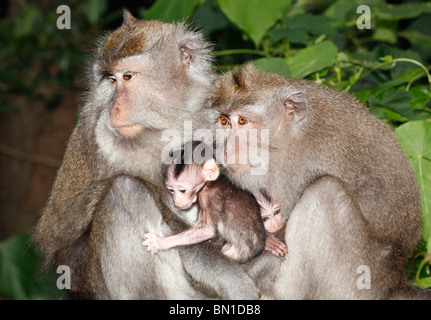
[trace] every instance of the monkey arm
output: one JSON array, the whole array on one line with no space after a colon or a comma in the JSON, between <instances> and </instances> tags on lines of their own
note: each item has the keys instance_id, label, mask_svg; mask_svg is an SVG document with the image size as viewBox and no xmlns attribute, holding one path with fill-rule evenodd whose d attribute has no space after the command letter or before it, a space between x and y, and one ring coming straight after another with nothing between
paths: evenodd
<instances>
[{"instance_id":1,"label":"monkey arm","mask_svg":"<svg viewBox=\"0 0 431 320\"><path fill-rule=\"evenodd\" d=\"M84 119L81 118L74 130L68 142L63 162L57 174L51 194L34 231L33 240L45 253L47 264L53 266L57 264L68 264L72 255L77 254L79 238L84 235L90 226L93 217L93 213L99 201L107 191L111 183L109 180L100 180L98 171L94 164L96 159L94 142L91 142L89 129L85 127Z\"/></svg>"},{"instance_id":2,"label":"monkey arm","mask_svg":"<svg viewBox=\"0 0 431 320\"><path fill-rule=\"evenodd\" d=\"M141 243L148 248L147 249L148 251L152 251L156 254L158 250L166 250L174 247L194 244L202 242L210 239L214 237L216 233L213 227L208 225L202 224L196 224L196 225L178 234L166 237L164 237L160 231L156 234L148 233L143 236L147 239Z\"/></svg>"},{"instance_id":3,"label":"monkey arm","mask_svg":"<svg viewBox=\"0 0 431 320\"><path fill-rule=\"evenodd\" d=\"M255 283L243 268L237 263L228 258L218 249L207 242L202 242L192 246L179 247L177 250L180 255L184 270L191 278L201 286L211 291L215 291L218 297L225 299L236 299L240 300L251 299L260 299L260 292ZM166 206L162 206L164 214L171 212L170 217L165 221L173 232L181 232L187 228L186 224L175 215ZM164 204L159 201L159 206ZM201 219L201 211L199 216Z\"/></svg>"}]
</instances>

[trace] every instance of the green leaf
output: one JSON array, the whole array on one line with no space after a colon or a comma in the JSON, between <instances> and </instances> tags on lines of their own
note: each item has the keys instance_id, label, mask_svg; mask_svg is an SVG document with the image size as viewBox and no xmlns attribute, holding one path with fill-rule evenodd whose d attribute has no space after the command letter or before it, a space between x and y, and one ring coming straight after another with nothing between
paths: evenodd
<instances>
[{"instance_id":1,"label":"green leaf","mask_svg":"<svg viewBox=\"0 0 431 320\"><path fill-rule=\"evenodd\" d=\"M168 22L178 21L182 21L190 17L195 9L201 2L198 0L157 0L149 10L144 13L144 19L156 19Z\"/></svg>"},{"instance_id":2,"label":"green leaf","mask_svg":"<svg viewBox=\"0 0 431 320\"><path fill-rule=\"evenodd\" d=\"M275 43L283 39L287 39L288 41L292 43L296 43L306 45L308 42L308 37L306 32L302 30L292 30L280 29L270 30L269 34L271 38L271 40Z\"/></svg>"},{"instance_id":3,"label":"green leaf","mask_svg":"<svg viewBox=\"0 0 431 320\"><path fill-rule=\"evenodd\" d=\"M32 248L29 243L29 234L19 234L8 239L0 243L0 293L5 295L9 298L16 299L59 299L65 292L58 289L56 283L57 275L53 272L39 272L38 269L41 259L41 255Z\"/></svg>"},{"instance_id":4,"label":"green leaf","mask_svg":"<svg viewBox=\"0 0 431 320\"><path fill-rule=\"evenodd\" d=\"M417 86L412 88L408 91L412 94L412 99L411 103L412 109L424 109L431 99L431 93L428 89L428 86Z\"/></svg>"},{"instance_id":5,"label":"green leaf","mask_svg":"<svg viewBox=\"0 0 431 320\"><path fill-rule=\"evenodd\" d=\"M26 234L20 234L0 243L0 292L2 292L8 296L15 299L29 299L31 295L31 290L34 285L34 278L39 261L39 257L31 247L29 247L29 236Z\"/></svg>"},{"instance_id":6,"label":"green leaf","mask_svg":"<svg viewBox=\"0 0 431 320\"><path fill-rule=\"evenodd\" d=\"M414 284L419 287L424 289L429 288L431 288L431 277L424 277L426 278L416 279L414 280Z\"/></svg>"},{"instance_id":7,"label":"green leaf","mask_svg":"<svg viewBox=\"0 0 431 320\"><path fill-rule=\"evenodd\" d=\"M376 30L373 34L372 39L376 41L378 41L387 42L391 44L395 44L397 41L397 36L393 30L386 28L380 27L376 29Z\"/></svg>"},{"instance_id":8,"label":"green leaf","mask_svg":"<svg viewBox=\"0 0 431 320\"><path fill-rule=\"evenodd\" d=\"M290 70L293 78L299 78L304 77L310 74L331 66L334 64L338 51L337 47L333 43L329 41L325 41L316 45L308 47L300 51L294 56L287 59L287 63Z\"/></svg>"},{"instance_id":9,"label":"green leaf","mask_svg":"<svg viewBox=\"0 0 431 320\"><path fill-rule=\"evenodd\" d=\"M333 19L323 16L306 13L304 14L299 14L292 17L287 17L282 20L284 24L288 30L301 30L317 36L325 34L329 36L337 35L337 31L331 25Z\"/></svg>"},{"instance_id":10,"label":"green leaf","mask_svg":"<svg viewBox=\"0 0 431 320\"><path fill-rule=\"evenodd\" d=\"M222 30L228 27L231 23L221 11L215 2L215 0L206 0L203 4L196 9L193 19L199 27L205 34L205 35L209 35L213 32L218 30Z\"/></svg>"},{"instance_id":11,"label":"green leaf","mask_svg":"<svg viewBox=\"0 0 431 320\"><path fill-rule=\"evenodd\" d=\"M97 24L99 22L100 18L105 12L106 11L108 2L103 0L86 0L84 4L84 11L90 23L93 25Z\"/></svg>"},{"instance_id":12,"label":"green leaf","mask_svg":"<svg viewBox=\"0 0 431 320\"><path fill-rule=\"evenodd\" d=\"M415 30L406 30L408 31L403 31L399 32L399 35L403 37L416 46L427 49L431 48L431 37Z\"/></svg>"},{"instance_id":13,"label":"green leaf","mask_svg":"<svg viewBox=\"0 0 431 320\"><path fill-rule=\"evenodd\" d=\"M402 125L395 130L395 133L404 151L408 157L414 168L418 181L421 194L423 231L423 237L427 244L427 251L431 254L431 122L423 121L411 121Z\"/></svg>"},{"instance_id":14,"label":"green leaf","mask_svg":"<svg viewBox=\"0 0 431 320\"><path fill-rule=\"evenodd\" d=\"M286 0L234 0L236 1L228 0L219 0L218 2L221 9L227 17L250 37L257 48L261 40L270 27L274 25L290 7L290 1Z\"/></svg>"},{"instance_id":15,"label":"green leaf","mask_svg":"<svg viewBox=\"0 0 431 320\"><path fill-rule=\"evenodd\" d=\"M390 56L394 59L399 58L407 58L421 62L421 59L418 53L408 50L401 50L386 44L380 43L374 48L371 58L375 60L375 61L379 61L380 57ZM397 63L395 68L388 64L385 68L380 69L388 69L392 68L390 72L393 78L397 77L408 69L417 68L417 66L415 66L410 63Z\"/></svg>"},{"instance_id":16,"label":"green leaf","mask_svg":"<svg viewBox=\"0 0 431 320\"><path fill-rule=\"evenodd\" d=\"M377 6L372 9L376 11L376 13L381 19L392 20L410 19L416 17L420 15L424 12L431 12L431 7L426 3L414 2L416 3L408 3L396 5L388 4Z\"/></svg>"},{"instance_id":17,"label":"green leaf","mask_svg":"<svg viewBox=\"0 0 431 320\"><path fill-rule=\"evenodd\" d=\"M372 94L367 100L369 105L373 112L375 108L384 108L392 111L403 117L401 118L392 118L392 120L401 121L403 122L409 120L425 120L430 118L431 114L424 110L413 110L411 106L412 96L410 92L400 89L390 89L386 91L381 95L377 97Z\"/></svg>"},{"instance_id":18,"label":"green leaf","mask_svg":"<svg viewBox=\"0 0 431 320\"><path fill-rule=\"evenodd\" d=\"M261 71L266 72L278 73L279 74L286 77L290 77L291 74L288 66L285 59L279 58L261 58L253 61L253 62Z\"/></svg>"},{"instance_id":19,"label":"green leaf","mask_svg":"<svg viewBox=\"0 0 431 320\"><path fill-rule=\"evenodd\" d=\"M342 21L346 21L346 17L349 12L356 12L356 7L357 9L358 5L355 1L335 0L337 1L332 1L331 4L325 12L325 16Z\"/></svg>"}]
</instances>

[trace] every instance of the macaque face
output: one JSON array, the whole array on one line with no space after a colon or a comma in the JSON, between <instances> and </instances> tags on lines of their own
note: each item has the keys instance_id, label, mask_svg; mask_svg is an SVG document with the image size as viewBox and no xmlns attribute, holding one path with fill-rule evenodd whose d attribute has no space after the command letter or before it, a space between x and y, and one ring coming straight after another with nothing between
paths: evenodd
<instances>
[{"instance_id":1,"label":"macaque face","mask_svg":"<svg viewBox=\"0 0 431 320\"><path fill-rule=\"evenodd\" d=\"M219 168L214 159L212 159L205 162L203 166L192 164L184 165L182 172L176 178L174 173L176 164L170 164L168 171L167 178L165 182L166 187L173 197L174 202L177 207L182 210L189 209L197 200L199 191L202 189L207 181L212 181L217 179L219 174Z\"/></svg>"},{"instance_id":2,"label":"macaque face","mask_svg":"<svg viewBox=\"0 0 431 320\"><path fill-rule=\"evenodd\" d=\"M256 137L260 137L260 131L262 127L261 123L259 120L258 116L250 112L244 111L240 113L221 114L217 121L217 128L225 130L224 153L224 162L230 171L237 173L245 172L250 169L250 160L249 155L253 153L249 149L261 147L258 145L254 145L250 144L250 132L255 130Z\"/></svg>"},{"instance_id":3,"label":"macaque face","mask_svg":"<svg viewBox=\"0 0 431 320\"><path fill-rule=\"evenodd\" d=\"M102 81L111 98L108 111L109 115L109 126L117 134L125 138L133 138L137 136L147 128L152 129L157 129L158 124L165 115L162 114L163 110L158 106L174 105L175 97L171 88L164 88L165 84L161 83L161 77L157 75L156 70L152 70L145 62L151 54L146 53L134 58L126 58L119 62L110 70L104 73ZM183 100L179 92L176 98ZM177 91L181 92L183 88L177 87ZM177 78L182 78L179 74ZM172 69L176 68L172 65Z\"/></svg>"},{"instance_id":4,"label":"macaque face","mask_svg":"<svg viewBox=\"0 0 431 320\"><path fill-rule=\"evenodd\" d=\"M142 73L136 70L136 67L123 70L121 64L118 69L111 74L107 74L105 77L114 92L114 99L110 111L110 126L120 135L126 137L132 137L140 133L145 128L140 124L131 120L133 100L138 101L139 97L137 94L140 85L144 83Z\"/></svg>"},{"instance_id":5,"label":"macaque face","mask_svg":"<svg viewBox=\"0 0 431 320\"><path fill-rule=\"evenodd\" d=\"M255 196L256 200L259 205L262 219L264 224L265 230L269 233L274 233L281 229L283 225L281 214L280 204L273 190L272 189L269 193L265 192L254 192L253 195Z\"/></svg>"},{"instance_id":6,"label":"macaque face","mask_svg":"<svg viewBox=\"0 0 431 320\"><path fill-rule=\"evenodd\" d=\"M201 34L187 32L181 25L167 24L153 20L138 20L129 15L122 26L105 38L101 44L92 71L95 100L99 107L98 121L99 133L98 141L106 141L105 136L111 135L116 138L138 141L143 134L175 127L182 127L192 114L202 108L202 100L195 97L206 97L213 79L211 61L206 57L210 50ZM174 117L172 115L172 110L180 110Z\"/></svg>"},{"instance_id":7,"label":"macaque face","mask_svg":"<svg viewBox=\"0 0 431 320\"><path fill-rule=\"evenodd\" d=\"M182 210L185 210L189 208L197 201L198 193L201 190L205 183L205 181L199 171L194 168L189 168L182 172L176 179L172 176L165 181L166 188L173 197L174 202L176 207ZM195 167L191 165L190 167Z\"/></svg>"},{"instance_id":8,"label":"macaque face","mask_svg":"<svg viewBox=\"0 0 431 320\"><path fill-rule=\"evenodd\" d=\"M268 233L274 233L278 231L283 225L283 224L280 213L281 213L281 210L279 206L273 206L269 208L261 208L261 214L265 229Z\"/></svg>"}]
</instances>

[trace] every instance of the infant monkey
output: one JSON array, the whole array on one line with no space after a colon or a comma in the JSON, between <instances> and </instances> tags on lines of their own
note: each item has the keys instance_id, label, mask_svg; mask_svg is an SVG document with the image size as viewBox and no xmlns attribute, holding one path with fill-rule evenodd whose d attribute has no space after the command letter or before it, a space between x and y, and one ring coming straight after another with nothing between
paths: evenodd
<instances>
[{"instance_id":1,"label":"infant monkey","mask_svg":"<svg viewBox=\"0 0 431 320\"><path fill-rule=\"evenodd\" d=\"M166 187L173 197L176 206L182 210L188 209L197 201L199 208L199 214L197 223L185 231L175 235L164 237L160 232L156 234L146 233L143 244L150 251L156 252L178 246L194 244L219 236L226 241L221 251L230 258L240 263L246 262L254 258L264 250L266 241L266 234L264 224L260 215L259 205L253 195L234 186L224 175L220 175L220 170L214 159L210 159L201 164L191 162L176 164L174 160L165 170L163 175ZM287 251L286 245L274 237L275 241L270 241L272 248L278 248L270 251L277 255L284 255ZM184 157L184 151L182 151L182 161Z\"/></svg>"},{"instance_id":2,"label":"infant monkey","mask_svg":"<svg viewBox=\"0 0 431 320\"><path fill-rule=\"evenodd\" d=\"M265 245L265 249L277 256L284 256L287 252L287 246L273 235L283 227L283 223L280 215L281 211L280 205L276 197L273 193L269 194L263 191L253 193L259 205L262 219L264 224L265 229L267 233Z\"/></svg>"}]
</instances>

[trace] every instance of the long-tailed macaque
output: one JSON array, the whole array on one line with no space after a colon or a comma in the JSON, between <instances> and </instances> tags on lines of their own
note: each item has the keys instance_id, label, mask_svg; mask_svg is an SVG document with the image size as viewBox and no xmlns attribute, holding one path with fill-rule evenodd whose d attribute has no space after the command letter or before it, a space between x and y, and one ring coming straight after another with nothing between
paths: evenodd
<instances>
[{"instance_id":1,"label":"long-tailed macaque","mask_svg":"<svg viewBox=\"0 0 431 320\"><path fill-rule=\"evenodd\" d=\"M147 250L156 253L160 250L166 250L174 247L194 244L220 236L226 242L220 250L227 256L240 263L245 263L260 254L264 250L266 234L258 205L253 195L235 187L224 176L220 174L220 170L214 159L202 159L203 165L192 159L193 153L185 148L181 152L181 161L173 160L163 171L164 181L169 192L172 196L176 207L182 210L187 210L197 202L199 211L198 219L195 225L181 233L165 237L160 233L155 234L151 233L144 234L146 239L143 243ZM190 151L196 150L196 148L189 148Z\"/></svg>"},{"instance_id":2,"label":"long-tailed macaque","mask_svg":"<svg viewBox=\"0 0 431 320\"><path fill-rule=\"evenodd\" d=\"M49 199L34 232L34 241L45 253L47 265L56 269L59 265L67 265L71 271L71 289L65 296L71 298L113 299L185 299L205 297L190 285L197 283L205 293L228 299L257 299L260 294L253 281L240 266L226 257L210 244L204 243L176 250L165 251L155 256L145 250L141 243L145 233L162 230L164 234L183 231L188 226L178 216L161 177L162 132L167 129L176 130L182 135L185 120L192 121L194 129L207 126L206 112L202 112L214 79L209 45L199 32L191 31L183 25L137 20L125 11L123 26L100 39L89 74L89 87L80 118L68 142L62 166L59 170Z\"/></svg>"},{"instance_id":3,"label":"long-tailed macaque","mask_svg":"<svg viewBox=\"0 0 431 320\"><path fill-rule=\"evenodd\" d=\"M286 79L274 74L262 74L251 64L247 64L238 71L223 76L216 82L213 106L220 114L215 124L216 128L225 130L225 141L216 141L224 152L218 153L226 165L229 178L240 187L251 192L273 188L283 209L283 222L287 221L285 233L289 253L279 269L275 270L274 284L269 295L276 298L339 299L369 298L373 299L425 297L429 292L421 291L407 284L403 275L404 268L409 257L413 254L421 235L420 199L415 175L407 158L403 153L390 129L369 112L367 108L348 94L303 80ZM237 138L240 129L250 133L256 130L258 138L264 129L269 131L269 145L258 139L260 149L269 151L269 163L266 174L251 174L256 164L250 161L240 164L237 153L243 146L237 145L227 151L227 145Z\"/></svg>"}]
</instances>

